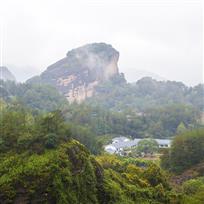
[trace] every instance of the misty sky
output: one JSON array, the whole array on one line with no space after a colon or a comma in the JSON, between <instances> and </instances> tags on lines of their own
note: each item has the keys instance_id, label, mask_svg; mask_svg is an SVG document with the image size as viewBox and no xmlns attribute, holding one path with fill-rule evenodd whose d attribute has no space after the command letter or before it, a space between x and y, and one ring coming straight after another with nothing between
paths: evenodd
<instances>
[{"instance_id":1,"label":"misty sky","mask_svg":"<svg viewBox=\"0 0 204 204\"><path fill-rule=\"evenodd\" d=\"M201 2L197 0L91 0L20 0L16 1L12 0L0 0L0 22L3 29L3 64L8 66L12 72L16 75L18 80L24 80L34 75L41 73L49 65L64 57L68 50L92 42L105 42L110 44L120 52L119 67L129 81L134 81L136 77L135 73L139 70L144 70L155 73L167 79L181 81L189 85L194 85L200 83L203 77L202 68L202 13Z\"/></svg>"}]
</instances>

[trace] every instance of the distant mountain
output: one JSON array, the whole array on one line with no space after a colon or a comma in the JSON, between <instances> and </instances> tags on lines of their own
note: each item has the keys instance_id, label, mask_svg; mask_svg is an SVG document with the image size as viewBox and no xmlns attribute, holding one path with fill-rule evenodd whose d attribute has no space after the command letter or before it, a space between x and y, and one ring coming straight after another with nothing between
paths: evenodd
<instances>
[{"instance_id":1,"label":"distant mountain","mask_svg":"<svg viewBox=\"0 0 204 204\"><path fill-rule=\"evenodd\" d=\"M168 80L163 77L159 76L159 75L146 70L135 70L131 73L134 75L134 80L135 82L145 77L150 77L155 80L160 81L166 81Z\"/></svg>"},{"instance_id":2,"label":"distant mountain","mask_svg":"<svg viewBox=\"0 0 204 204\"><path fill-rule=\"evenodd\" d=\"M79 102L86 101L91 104L99 104L103 107L120 111L129 108L138 112L143 112L145 109L160 106L176 104L189 104L204 111L203 100L203 95L204 89L202 84L195 87L188 87L180 82L169 81L153 73L146 71L136 71L137 82L133 83L127 83L123 74L119 73L118 64L119 52L110 45L103 43L92 43L72 50L67 53L66 57L49 66L40 76L33 77L27 81L27 83L36 84L48 84L54 86L59 92L63 94L70 103L75 102Z\"/></svg>"},{"instance_id":3,"label":"distant mountain","mask_svg":"<svg viewBox=\"0 0 204 204\"><path fill-rule=\"evenodd\" d=\"M4 67L0 67L0 79L4 81L16 81L15 76L10 72L8 68L3 66Z\"/></svg>"},{"instance_id":4,"label":"distant mountain","mask_svg":"<svg viewBox=\"0 0 204 204\"><path fill-rule=\"evenodd\" d=\"M118 80L114 80L105 82L97 86L95 93L93 97L86 101L90 104L99 104L104 107L108 109L113 109L119 111L125 110L129 108L131 111L136 110L142 112L148 109L158 107L162 107L167 105L180 104L191 105L197 109L204 110L204 85L200 84L194 87L188 87L181 82L171 81L158 81L149 77L144 77L135 83L119 83Z\"/></svg>"},{"instance_id":5,"label":"distant mountain","mask_svg":"<svg viewBox=\"0 0 204 204\"><path fill-rule=\"evenodd\" d=\"M110 45L103 43L93 43L72 50L67 53L66 57L49 66L40 76L34 77L26 81L29 83L45 83L50 84L56 87L60 92L64 94L68 101L71 102L75 101L80 102L93 95L96 86L102 82L106 81L119 74L118 67L117 63L119 58L119 52Z\"/></svg>"},{"instance_id":6,"label":"distant mountain","mask_svg":"<svg viewBox=\"0 0 204 204\"><path fill-rule=\"evenodd\" d=\"M11 71L12 69L12 72L14 75L16 79L16 81L20 82L24 82L32 76L34 76L39 73L41 72L38 71L37 73L36 67L31 65L18 65L10 63L11 64L7 64L7 68L8 66Z\"/></svg>"}]
</instances>

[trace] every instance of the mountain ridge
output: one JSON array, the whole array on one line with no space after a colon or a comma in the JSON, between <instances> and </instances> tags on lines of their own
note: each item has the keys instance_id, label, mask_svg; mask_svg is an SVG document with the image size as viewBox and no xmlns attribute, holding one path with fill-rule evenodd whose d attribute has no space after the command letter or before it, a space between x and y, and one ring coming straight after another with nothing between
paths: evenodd
<instances>
[{"instance_id":1,"label":"mountain ridge","mask_svg":"<svg viewBox=\"0 0 204 204\"><path fill-rule=\"evenodd\" d=\"M73 49L67 52L66 56L62 59L47 67L47 68L40 76L31 78L26 82L31 83L47 83L54 86L66 97L69 102L82 102L87 98L93 96L96 86L102 82L110 79L114 76L119 74L118 66L117 64L119 57L119 52L110 45L105 43L93 43L91 44L87 44L83 46Z\"/></svg>"},{"instance_id":2,"label":"mountain ridge","mask_svg":"<svg viewBox=\"0 0 204 204\"><path fill-rule=\"evenodd\" d=\"M0 66L0 79L4 81L16 81L16 78L15 77L9 69L5 66Z\"/></svg>"}]
</instances>

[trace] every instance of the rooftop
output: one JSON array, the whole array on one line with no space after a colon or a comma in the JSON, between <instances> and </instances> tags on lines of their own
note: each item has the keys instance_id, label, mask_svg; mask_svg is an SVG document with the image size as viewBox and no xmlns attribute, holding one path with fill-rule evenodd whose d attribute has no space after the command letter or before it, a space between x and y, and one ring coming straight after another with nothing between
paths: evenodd
<instances>
[{"instance_id":1,"label":"rooftop","mask_svg":"<svg viewBox=\"0 0 204 204\"><path fill-rule=\"evenodd\" d=\"M105 146L105 150L110 153L112 153L118 149L129 148L134 147L132 146L137 146L138 142L142 140L141 138L136 138L133 140L132 140L128 138L123 136L118 136L120 137L116 137L112 139L112 143L109 144ZM169 139L155 139L159 145L160 146L170 146L171 142L171 140Z\"/></svg>"}]
</instances>

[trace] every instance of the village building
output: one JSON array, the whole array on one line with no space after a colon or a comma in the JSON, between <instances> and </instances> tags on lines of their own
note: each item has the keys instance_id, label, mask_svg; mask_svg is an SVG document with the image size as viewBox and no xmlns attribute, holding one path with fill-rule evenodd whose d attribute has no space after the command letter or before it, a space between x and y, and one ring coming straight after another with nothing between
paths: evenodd
<instances>
[{"instance_id":1,"label":"village building","mask_svg":"<svg viewBox=\"0 0 204 204\"><path fill-rule=\"evenodd\" d=\"M112 143L105 146L105 151L111 154L117 154L125 150L126 149L128 149L136 147L139 144L137 143L143 139L139 138L136 138L133 140L126 137L121 136L112 139ZM155 139L159 146L159 148L169 148L171 145L171 140L169 139Z\"/></svg>"}]
</instances>

